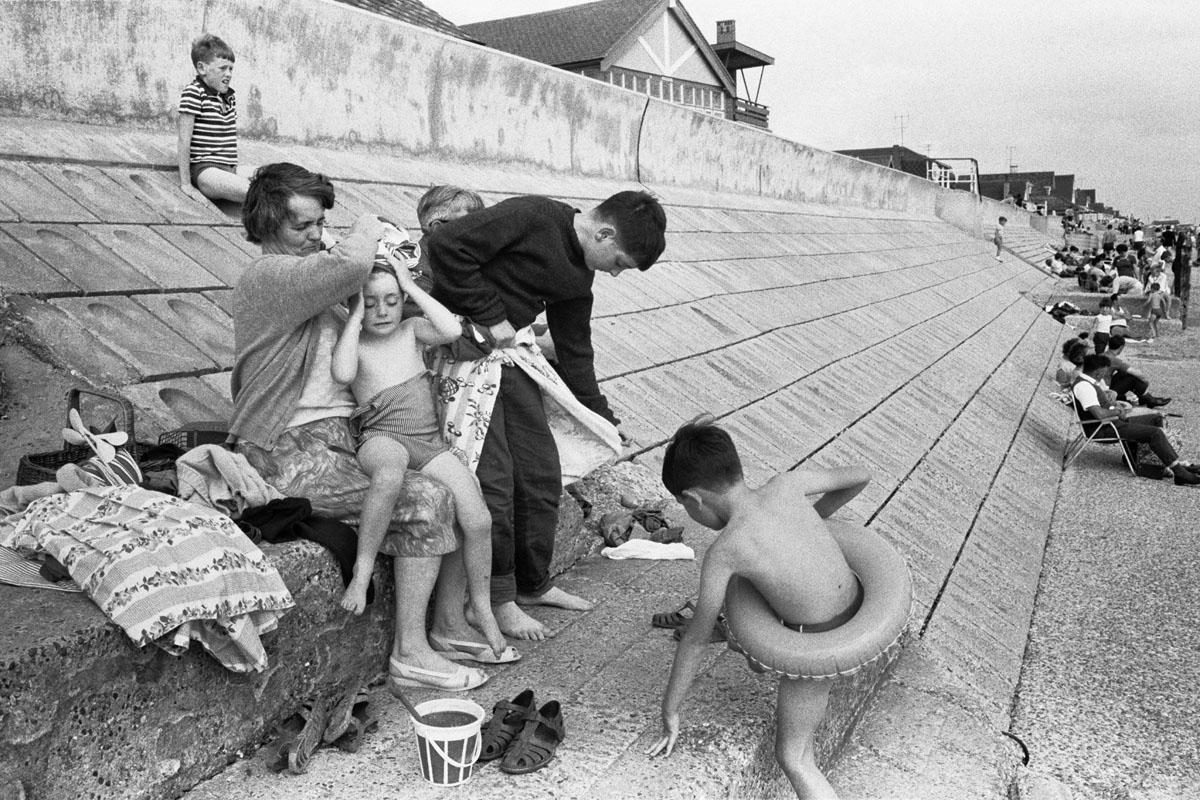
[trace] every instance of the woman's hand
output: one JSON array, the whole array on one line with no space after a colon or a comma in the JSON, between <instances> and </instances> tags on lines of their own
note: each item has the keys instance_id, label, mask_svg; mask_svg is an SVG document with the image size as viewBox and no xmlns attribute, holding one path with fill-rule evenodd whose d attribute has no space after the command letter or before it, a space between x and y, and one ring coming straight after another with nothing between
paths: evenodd
<instances>
[{"instance_id":1,"label":"woman's hand","mask_svg":"<svg viewBox=\"0 0 1200 800\"><path fill-rule=\"evenodd\" d=\"M663 734L659 740L646 751L647 757L654 757L660 755L667 758L672 752L678 737L680 720L677 713L664 711L662 716L663 728Z\"/></svg>"},{"instance_id":2,"label":"woman's hand","mask_svg":"<svg viewBox=\"0 0 1200 800\"><path fill-rule=\"evenodd\" d=\"M377 242L383 235L385 231L385 223L381 218L373 214L364 214L357 219L352 226L349 232L349 236L361 235Z\"/></svg>"}]
</instances>

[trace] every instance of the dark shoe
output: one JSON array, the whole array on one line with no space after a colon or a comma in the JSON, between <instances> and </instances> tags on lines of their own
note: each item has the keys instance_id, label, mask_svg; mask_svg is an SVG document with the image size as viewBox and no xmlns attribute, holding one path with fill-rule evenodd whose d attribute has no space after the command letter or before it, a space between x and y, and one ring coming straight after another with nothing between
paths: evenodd
<instances>
[{"instance_id":1,"label":"dark shoe","mask_svg":"<svg viewBox=\"0 0 1200 800\"><path fill-rule=\"evenodd\" d=\"M1188 469L1184 468L1177 468L1173 470L1174 474L1174 481L1175 485L1195 485L1200 484L1200 476Z\"/></svg>"},{"instance_id":2,"label":"dark shoe","mask_svg":"<svg viewBox=\"0 0 1200 800\"><path fill-rule=\"evenodd\" d=\"M532 716L536 716L536 704L533 689L526 689L510 701L497 702L494 706L492 716L484 726L481 741L481 750L477 761L484 762L492 761L503 757L515 738L522 732L528 719Z\"/></svg>"},{"instance_id":3,"label":"dark shoe","mask_svg":"<svg viewBox=\"0 0 1200 800\"><path fill-rule=\"evenodd\" d=\"M1164 406L1170 403L1172 398L1166 398L1146 395L1141 398L1141 405L1150 408L1155 408Z\"/></svg>"},{"instance_id":4,"label":"dark shoe","mask_svg":"<svg viewBox=\"0 0 1200 800\"><path fill-rule=\"evenodd\" d=\"M557 747L565 737L565 727L559 701L550 701L526 719L524 727L516 741L511 744L501 761L500 768L503 772L511 774L523 774L533 772L547 765L554 757Z\"/></svg>"}]
</instances>

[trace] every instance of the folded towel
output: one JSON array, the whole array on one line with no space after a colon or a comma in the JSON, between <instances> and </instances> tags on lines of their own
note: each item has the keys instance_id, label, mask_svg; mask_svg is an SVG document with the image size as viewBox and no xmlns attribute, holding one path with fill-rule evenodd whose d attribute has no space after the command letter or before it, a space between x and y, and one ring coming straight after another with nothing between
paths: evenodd
<instances>
[{"instance_id":1,"label":"folded towel","mask_svg":"<svg viewBox=\"0 0 1200 800\"><path fill-rule=\"evenodd\" d=\"M601 555L614 560L637 559L660 560L694 560L695 556L693 549L682 543L665 544L643 539L632 539L616 547L606 547L601 549Z\"/></svg>"}]
</instances>

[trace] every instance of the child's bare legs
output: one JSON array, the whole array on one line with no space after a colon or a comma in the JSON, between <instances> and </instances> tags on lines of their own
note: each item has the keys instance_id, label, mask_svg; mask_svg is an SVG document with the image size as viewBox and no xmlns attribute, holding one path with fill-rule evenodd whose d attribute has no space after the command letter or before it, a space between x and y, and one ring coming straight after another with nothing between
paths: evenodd
<instances>
[{"instance_id":1,"label":"child's bare legs","mask_svg":"<svg viewBox=\"0 0 1200 800\"><path fill-rule=\"evenodd\" d=\"M776 716L776 759L801 800L837 800L836 792L816 764L814 744L814 732L825 715L833 680L796 680L781 678L779 683Z\"/></svg>"},{"instance_id":2,"label":"child's bare legs","mask_svg":"<svg viewBox=\"0 0 1200 800\"><path fill-rule=\"evenodd\" d=\"M362 614L366 604L366 594L378 552L388 527L401 490L408 461L408 452L400 443L383 436L372 436L363 442L358 452L359 464L370 479L370 485L364 498L359 520L357 550L352 579L341 600L341 607L356 614Z\"/></svg>"},{"instance_id":3,"label":"child's bare legs","mask_svg":"<svg viewBox=\"0 0 1200 800\"><path fill-rule=\"evenodd\" d=\"M1149 316L1149 322L1151 334L1151 338L1158 338L1158 333L1157 324L1158 316L1152 312Z\"/></svg>"},{"instance_id":4,"label":"child's bare legs","mask_svg":"<svg viewBox=\"0 0 1200 800\"><path fill-rule=\"evenodd\" d=\"M435 633L446 638L478 641L478 636L468 623L463 612L464 593L469 600L475 622L498 658L507 645L490 606L491 538L491 517L474 476L455 455L447 452L435 457L422 468L422 472L446 485L454 496L457 521L464 534L464 543L459 552L447 556L438 586L433 627Z\"/></svg>"},{"instance_id":5,"label":"child's bare legs","mask_svg":"<svg viewBox=\"0 0 1200 800\"><path fill-rule=\"evenodd\" d=\"M249 186L249 181L244 176L216 168L209 168L203 170L196 178L196 186L206 197L216 200L226 200L240 203L244 202Z\"/></svg>"}]
</instances>

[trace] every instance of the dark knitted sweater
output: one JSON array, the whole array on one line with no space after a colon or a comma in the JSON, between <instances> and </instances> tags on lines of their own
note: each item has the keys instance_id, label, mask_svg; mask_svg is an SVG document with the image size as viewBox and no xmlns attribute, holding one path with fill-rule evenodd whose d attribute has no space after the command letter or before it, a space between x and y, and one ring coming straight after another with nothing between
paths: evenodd
<instances>
[{"instance_id":1,"label":"dark knitted sweater","mask_svg":"<svg viewBox=\"0 0 1200 800\"><path fill-rule=\"evenodd\" d=\"M507 319L516 330L530 325L544 308L562 378L576 397L588 408L616 423L596 380L591 339L592 284L595 273L588 268L573 222L578 209L543 196L515 197L437 227L421 242L434 276L434 296L452 311L488 327Z\"/></svg>"}]
</instances>

